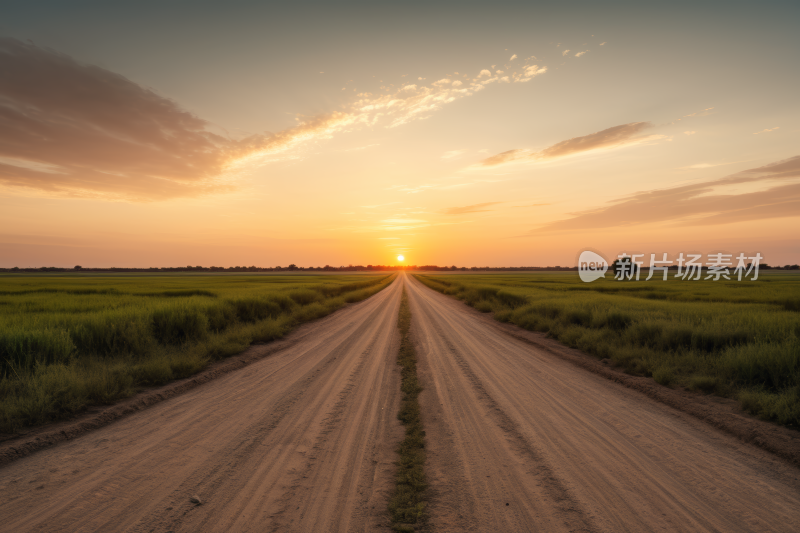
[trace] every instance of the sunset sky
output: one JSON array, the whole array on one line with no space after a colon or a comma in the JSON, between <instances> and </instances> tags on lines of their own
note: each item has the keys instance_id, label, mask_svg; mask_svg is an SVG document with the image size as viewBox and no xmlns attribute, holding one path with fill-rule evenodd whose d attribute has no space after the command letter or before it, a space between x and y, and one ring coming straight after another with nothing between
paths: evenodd
<instances>
[{"instance_id":1,"label":"sunset sky","mask_svg":"<svg viewBox=\"0 0 800 533\"><path fill-rule=\"evenodd\" d=\"M760 252L770 265L800 262L800 2L477 2L294 3L290 6L235 2L3 2L0 6L0 266L178 266L394 264L399 253L410 263L470 266L575 265L578 253L589 246L611 258L622 252Z\"/></svg>"}]
</instances>

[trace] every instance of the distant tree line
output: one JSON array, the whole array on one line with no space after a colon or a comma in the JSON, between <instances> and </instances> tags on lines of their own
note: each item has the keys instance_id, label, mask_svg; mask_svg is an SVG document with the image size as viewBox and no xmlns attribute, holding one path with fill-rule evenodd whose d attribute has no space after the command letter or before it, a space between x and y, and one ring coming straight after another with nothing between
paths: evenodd
<instances>
[{"instance_id":1,"label":"distant tree line","mask_svg":"<svg viewBox=\"0 0 800 533\"><path fill-rule=\"evenodd\" d=\"M553 266L542 267L532 266L510 267L480 267L424 265L359 265L312 267L304 267L291 264L285 267L280 266L270 267L244 266L221 267L215 266L206 267L200 266L171 267L130 268L120 267L98 268L86 268L78 265L72 268L52 267L0 268L0 272L23 272L27 273L44 272L72 272L76 271L87 272L268 272L301 271L310 272L314 271L335 272L415 270L424 271L576 271L579 267ZM799 265L771 266L763 263L758 267L762 270L796 270L800 269ZM670 265L669 270L676 270L678 265ZM642 266L641 270L649 270L649 266ZM614 264L609 270L614 271Z\"/></svg>"},{"instance_id":2,"label":"distant tree line","mask_svg":"<svg viewBox=\"0 0 800 533\"><path fill-rule=\"evenodd\" d=\"M0 272L71 272L75 271L88 272L251 272L314 271L337 272L364 271L385 271L408 270L439 271L530 271L553 270L577 270L577 267L563 267L559 266L549 267L491 267L487 266L481 267L422 265L352 265L330 266L332 265L303 267L291 264L287 266L264 267L250 266L238 266L226 267L214 266L206 267L200 266L168 267L132 268L120 267L98 268L87 268L79 265L72 268L52 267L0 268Z\"/></svg>"}]
</instances>

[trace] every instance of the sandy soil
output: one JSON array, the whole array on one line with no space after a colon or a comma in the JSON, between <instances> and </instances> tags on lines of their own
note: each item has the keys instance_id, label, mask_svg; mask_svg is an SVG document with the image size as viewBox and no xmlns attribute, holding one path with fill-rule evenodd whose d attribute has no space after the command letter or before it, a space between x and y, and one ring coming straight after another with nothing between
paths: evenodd
<instances>
[{"instance_id":1,"label":"sandy soil","mask_svg":"<svg viewBox=\"0 0 800 533\"><path fill-rule=\"evenodd\" d=\"M491 319L409 278L408 286L412 317L412 333L418 345L420 376L425 387L421 399L428 438L428 469L431 486L431 529L438 531L596 531L619 532L678 531L738 532L797 531L800 520L800 471L780 458L717 429L696 418L575 365L566 360L512 336Z\"/></svg>"},{"instance_id":2,"label":"sandy soil","mask_svg":"<svg viewBox=\"0 0 800 533\"><path fill-rule=\"evenodd\" d=\"M285 349L257 362L101 428L20 459L0 468L0 531L129 532L316 531L388 531L387 498L393 486L395 447L402 437L402 428L396 418L399 405L399 368L395 363L400 340L396 324L402 283L395 283L370 299L344 309L293 333ZM191 496L199 496L200 506L190 502Z\"/></svg>"}]
</instances>

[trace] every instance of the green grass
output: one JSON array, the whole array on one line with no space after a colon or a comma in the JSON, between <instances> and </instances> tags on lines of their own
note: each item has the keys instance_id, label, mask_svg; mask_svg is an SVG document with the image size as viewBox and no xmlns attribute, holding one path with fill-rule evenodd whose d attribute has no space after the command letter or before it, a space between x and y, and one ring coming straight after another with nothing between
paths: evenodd
<instances>
[{"instance_id":1,"label":"green grass","mask_svg":"<svg viewBox=\"0 0 800 533\"><path fill-rule=\"evenodd\" d=\"M395 277L390 275L152 275L119 275L67 274L59 275L0 275L0 433L10 433L20 428L69 417L93 405L110 404L148 386L159 385L191 375L205 368L210 362L241 352L254 342L265 342L281 337L298 324L327 315L349 303L365 299L386 286Z\"/></svg>"},{"instance_id":2,"label":"green grass","mask_svg":"<svg viewBox=\"0 0 800 533\"><path fill-rule=\"evenodd\" d=\"M409 336L411 316L406 293L404 287L398 319L398 325L401 335L401 343L397 361L401 368L401 390L403 395L398 418L405 427L405 436L398 448L399 459L395 490L389 501L389 508L393 530L401 532L414 532L416 526L423 526L425 519L427 482L424 468L425 458L425 436L418 397L423 388L418 379L416 369L416 352Z\"/></svg>"},{"instance_id":3,"label":"green grass","mask_svg":"<svg viewBox=\"0 0 800 533\"><path fill-rule=\"evenodd\" d=\"M651 377L660 384L736 398L746 410L763 418L793 427L800 427L800 274L761 272L758 281L704 281L660 280L619 282L609 279L582 284L576 273L546 273L417 275L418 279L431 288L460 299L482 312L492 313L497 320L512 323L530 330L542 332L569 345L602 358L608 358L632 374Z\"/></svg>"}]
</instances>

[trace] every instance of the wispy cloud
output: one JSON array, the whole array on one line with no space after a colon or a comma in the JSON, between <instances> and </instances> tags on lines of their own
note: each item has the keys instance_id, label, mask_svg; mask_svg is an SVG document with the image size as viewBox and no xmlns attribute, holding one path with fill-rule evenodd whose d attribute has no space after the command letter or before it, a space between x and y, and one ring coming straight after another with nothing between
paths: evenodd
<instances>
[{"instance_id":1,"label":"wispy cloud","mask_svg":"<svg viewBox=\"0 0 800 533\"><path fill-rule=\"evenodd\" d=\"M697 132L695 131L684 131L683 133L688 136L693 135Z\"/></svg>"},{"instance_id":2,"label":"wispy cloud","mask_svg":"<svg viewBox=\"0 0 800 533\"><path fill-rule=\"evenodd\" d=\"M643 131L653 126L647 122L637 122L617 126L584 136L573 138L563 141L537 152L524 149L515 149L500 153L480 161L476 166L485 167L493 166L513 162L546 160L595 150L616 148L652 142L666 138L666 136L657 134L649 135L642 135Z\"/></svg>"},{"instance_id":3,"label":"wispy cloud","mask_svg":"<svg viewBox=\"0 0 800 533\"><path fill-rule=\"evenodd\" d=\"M487 203L482 203L459 207L452 207L444 209L442 212L447 215L457 215L477 213L490 211L490 209L486 209L491 206L496 205L503 203L504 202L485 202Z\"/></svg>"},{"instance_id":4,"label":"wispy cloud","mask_svg":"<svg viewBox=\"0 0 800 533\"><path fill-rule=\"evenodd\" d=\"M10 38L0 38L0 161L0 186L25 189L47 195L144 201L196 196L233 190L240 184L242 174L257 165L299 157L297 150L303 145L362 127L373 127L380 124L391 128L428 117L444 105L484 90L485 80L476 79L431 85L407 84L383 94L359 93L358 99L341 111L298 119L297 125L274 134L255 134L236 139L214 131L211 123L190 113L172 101L114 72L75 61L71 57ZM524 63L522 72L504 81L524 83L547 68ZM491 71L485 70L478 75L492 79Z\"/></svg>"},{"instance_id":5,"label":"wispy cloud","mask_svg":"<svg viewBox=\"0 0 800 533\"><path fill-rule=\"evenodd\" d=\"M580 57L586 54L589 50L585 50L583 51L577 52L575 55L575 57Z\"/></svg>"},{"instance_id":6,"label":"wispy cloud","mask_svg":"<svg viewBox=\"0 0 800 533\"><path fill-rule=\"evenodd\" d=\"M757 135L763 133L771 132L776 130L781 128L779 127L775 127L770 129L765 129L758 132L755 132L752 134Z\"/></svg>"},{"instance_id":7,"label":"wispy cloud","mask_svg":"<svg viewBox=\"0 0 800 533\"><path fill-rule=\"evenodd\" d=\"M800 216L800 155L785 160L740 172L715 180L673 188L641 192L614 202L610 205L581 213L576 213L571 218L551 223L530 233L534 234L558 231L587 230L665 222L682 225L716 225L752 220ZM755 191L736 194L736 185L783 182L783 184Z\"/></svg>"},{"instance_id":8,"label":"wispy cloud","mask_svg":"<svg viewBox=\"0 0 800 533\"><path fill-rule=\"evenodd\" d=\"M684 115L684 117L696 117L707 116L711 114L710 112L714 109L714 107L710 107L708 108L707 108L702 111Z\"/></svg>"},{"instance_id":9,"label":"wispy cloud","mask_svg":"<svg viewBox=\"0 0 800 533\"><path fill-rule=\"evenodd\" d=\"M564 49L566 50L562 51L562 56L566 56L570 51L569 49Z\"/></svg>"},{"instance_id":10,"label":"wispy cloud","mask_svg":"<svg viewBox=\"0 0 800 533\"><path fill-rule=\"evenodd\" d=\"M736 161L723 162L713 163L700 163L682 167L679 168L682 170L690 170L711 168L746 162L746 160L738 160Z\"/></svg>"}]
</instances>

